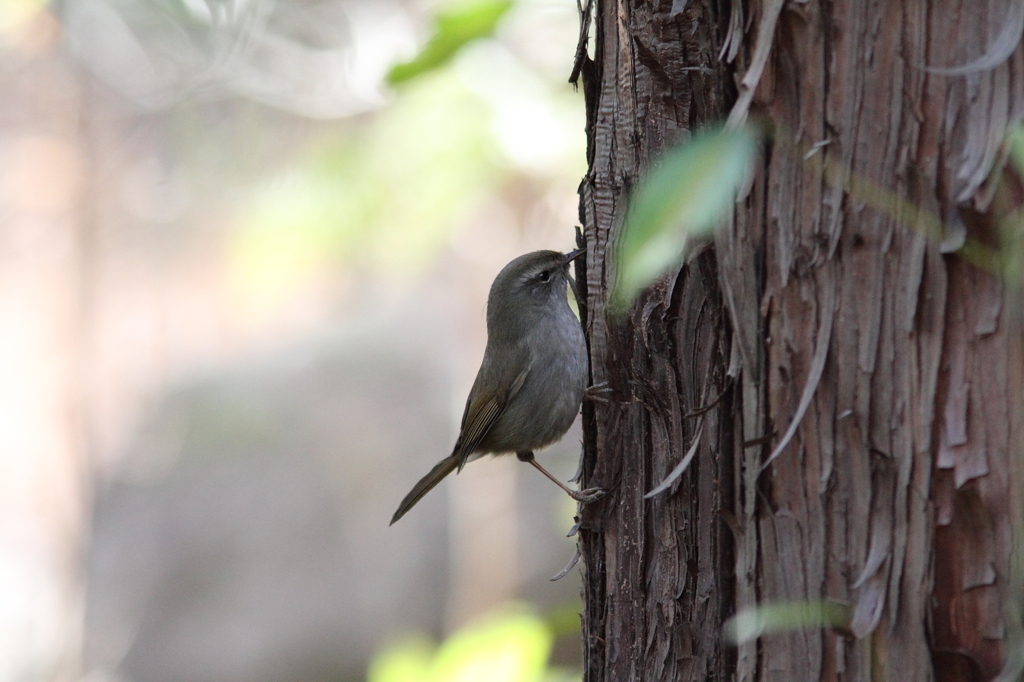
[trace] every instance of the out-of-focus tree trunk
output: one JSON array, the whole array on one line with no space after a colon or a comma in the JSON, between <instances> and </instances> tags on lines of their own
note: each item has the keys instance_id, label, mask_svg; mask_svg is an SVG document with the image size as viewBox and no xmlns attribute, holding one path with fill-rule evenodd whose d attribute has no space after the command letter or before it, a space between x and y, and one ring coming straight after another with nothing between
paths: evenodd
<instances>
[{"instance_id":1,"label":"out-of-focus tree trunk","mask_svg":"<svg viewBox=\"0 0 1024 682\"><path fill-rule=\"evenodd\" d=\"M81 680L80 657L84 586L79 554L86 534L89 485L85 423L88 410L83 400L87 364L74 362L86 352L81 304L83 273L88 266L82 208L92 199L86 193L83 93L74 69L59 46L60 27L47 5L0 8L0 123L0 680Z\"/></svg>"},{"instance_id":2,"label":"out-of-focus tree trunk","mask_svg":"<svg viewBox=\"0 0 1024 682\"><path fill-rule=\"evenodd\" d=\"M757 680L990 680L1020 648L1020 581L1010 557L1024 514L1024 365L1018 283L1005 281L986 253L1001 247L998 215L1016 202L1005 183L1004 135L1024 117L1024 4L1015 0L836 2L596 0L596 51L582 69L588 112L590 170L580 189L587 254L583 309L595 384L607 383L606 399L585 405L584 485L610 487L612 494L582 511L580 541L585 567L583 630L587 681L722 679ZM645 293L624 320L609 316L604 305L614 274L613 250L629 190L664 148L707 123L748 112L769 132L751 183L714 245ZM723 620L739 609L769 602L824 599L850 606L845 630L809 628L730 648L720 639ZM701 446L686 472L666 493L643 499L683 457L703 418ZM685 416L726 389L729 366L740 369L721 403L701 418ZM974 63L972 74L937 73L924 67Z\"/></svg>"}]
</instances>

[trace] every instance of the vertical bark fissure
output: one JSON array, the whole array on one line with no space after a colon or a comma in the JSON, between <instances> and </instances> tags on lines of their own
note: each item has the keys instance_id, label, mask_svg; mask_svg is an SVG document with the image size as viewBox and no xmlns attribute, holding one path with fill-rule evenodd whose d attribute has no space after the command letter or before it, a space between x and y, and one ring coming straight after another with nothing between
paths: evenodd
<instances>
[{"instance_id":1,"label":"vertical bark fissure","mask_svg":"<svg viewBox=\"0 0 1024 682\"><path fill-rule=\"evenodd\" d=\"M712 443L702 446L690 468L673 488L650 500L642 499L654 479L682 457L693 431L682 415L698 406L707 363L725 364L720 352L721 317L706 312L721 304L714 276L685 274L654 287L626 319L609 318L603 302L615 273L611 257L627 191L664 148L678 140L693 120L704 125L723 113L724 70L710 51L717 18L713 1L691 2L681 14L615 1L597 3L598 66L584 70L585 89L595 91L589 116L592 164L581 191L581 211L588 254L585 305L594 383L609 383L609 404L596 403L585 409L585 484L611 488L610 496L581 510L580 540L586 571L584 634L587 680L652 679L725 679L729 665L717 633L731 604L729 583L715 577L724 552L719 507L729 505L716 481L727 475L728 451ZM705 428L709 442L732 430Z\"/></svg>"}]
</instances>

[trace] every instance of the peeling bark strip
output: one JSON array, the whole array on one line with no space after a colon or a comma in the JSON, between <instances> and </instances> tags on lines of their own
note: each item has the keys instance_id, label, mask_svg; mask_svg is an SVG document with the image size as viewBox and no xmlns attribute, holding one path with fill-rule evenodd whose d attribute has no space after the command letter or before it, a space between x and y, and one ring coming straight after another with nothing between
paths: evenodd
<instances>
[{"instance_id":1,"label":"peeling bark strip","mask_svg":"<svg viewBox=\"0 0 1024 682\"><path fill-rule=\"evenodd\" d=\"M1022 610L1018 593L1010 589L1013 544L1024 539L1024 342L1019 305L1007 305L999 276L967 262L934 233L937 218L949 234L991 246L999 243L993 218L1005 130L1024 119L1024 48L1006 37L1021 19L1024 0L857 0L802 2L715 0L595 0L596 54L581 65L587 99L590 170L581 185L581 215L587 252L582 305L594 383L608 382L610 401L585 406L584 485L611 488L611 495L582 511L580 539L584 569L585 680L989 680L998 675ZM614 271L613 249L629 190L660 151L692 130L748 107L773 133L753 183L711 251L650 289L625 320L608 318L604 305ZM759 642L729 649L720 642L721 623L737 609L767 601L832 599L852 605L851 637L816 629L764 636ZM723 390L730 357L743 367L735 389L705 417L697 454L665 492L643 499L683 458L699 424L683 416L698 407L706 375L711 396ZM882 187L900 201L869 201L862 188ZM925 68L971 66L967 76ZM768 434L775 439L761 447L741 447ZM759 475L773 449L780 453Z\"/></svg>"},{"instance_id":2,"label":"peeling bark strip","mask_svg":"<svg viewBox=\"0 0 1024 682\"><path fill-rule=\"evenodd\" d=\"M981 212L989 207L983 180L989 175L1008 123L1024 116L1024 62L1019 46L1007 63L969 79L928 74L919 64L971 62L997 36L1008 2L814 2L781 16L771 60L754 101L766 110L777 133L761 176L766 188L763 202L749 201L750 220L765 217L768 419L779 431L794 417L799 392L811 372L816 319L823 314L814 293L835 278L839 296L829 360L811 406L788 450L767 471L771 488L767 508L758 510L760 600L831 598L854 604L853 631L864 639L846 641L831 633L804 632L778 637L763 646L757 677L928 679L991 679L1001 667L1001 589L1005 595L1009 566L1008 468L1024 444L1008 439L1010 423L1024 412L1024 387L1007 385L1007 368L1023 360L1009 355L1014 327L994 321L1003 295L996 278L953 256L943 257L925 229L831 189L804 156L817 141L830 141L818 153L853 177L878 185L950 222L962 200ZM937 528L932 483L978 486L978 496L963 488L949 493L952 534ZM945 448L958 448L953 478L942 475ZM969 660L970 676L947 672L950 656ZM1000 459L1001 476L987 474L993 458ZM977 540L978 533L1002 537L1002 543ZM947 435L959 445L942 445Z\"/></svg>"}]
</instances>

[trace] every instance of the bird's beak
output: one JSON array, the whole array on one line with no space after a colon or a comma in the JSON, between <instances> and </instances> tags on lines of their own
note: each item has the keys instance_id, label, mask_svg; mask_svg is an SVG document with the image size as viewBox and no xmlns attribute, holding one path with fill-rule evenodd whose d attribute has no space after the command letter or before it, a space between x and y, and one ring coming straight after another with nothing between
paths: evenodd
<instances>
[{"instance_id":1,"label":"bird's beak","mask_svg":"<svg viewBox=\"0 0 1024 682\"><path fill-rule=\"evenodd\" d=\"M565 254L563 262L563 266L568 264L581 255L585 253L585 249L577 249Z\"/></svg>"}]
</instances>

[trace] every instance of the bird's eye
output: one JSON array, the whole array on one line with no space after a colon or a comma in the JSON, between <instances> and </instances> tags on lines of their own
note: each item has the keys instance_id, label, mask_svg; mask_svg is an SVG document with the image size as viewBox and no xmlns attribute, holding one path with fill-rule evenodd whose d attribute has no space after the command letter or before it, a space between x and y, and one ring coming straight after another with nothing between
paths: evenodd
<instances>
[{"instance_id":1,"label":"bird's eye","mask_svg":"<svg viewBox=\"0 0 1024 682\"><path fill-rule=\"evenodd\" d=\"M549 281L551 272L548 270L544 270L539 273L538 278L541 282L545 282Z\"/></svg>"}]
</instances>

